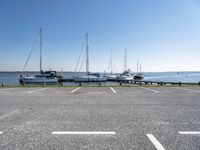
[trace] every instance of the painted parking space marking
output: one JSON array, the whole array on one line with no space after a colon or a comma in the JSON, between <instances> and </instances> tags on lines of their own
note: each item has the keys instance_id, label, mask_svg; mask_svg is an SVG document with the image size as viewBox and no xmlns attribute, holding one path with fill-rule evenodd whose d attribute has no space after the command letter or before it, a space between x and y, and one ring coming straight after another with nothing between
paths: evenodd
<instances>
[{"instance_id":1,"label":"painted parking space marking","mask_svg":"<svg viewBox=\"0 0 200 150\"><path fill-rule=\"evenodd\" d=\"M27 93L29 94L34 93L45 90L49 89L47 88L40 88L42 89L38 89L26 92Z\"/></svg>"},{"instance_id":2,"label":"painted parking space marking","mask_svg":"<svg viewBox=\"0 0 200 150\"><path fill-rule=\"evenodd\" d=\"M200 135L200 131L179 131L179 134L186 135Z\"/></svg>"},{"instance_id":3,"label":"painted parking space marking","mask_svg":"<svg viewBox=\"0 0 200 150\"><path fill-rule=\"evenodd\" d=\"M0 92L0 94L10 94L10 92Z\"/></svg>"},{"instance_id":4,"label":"painted parking space marking","mask_svg":"<svg viewBox=\"0 0 200 150\"><path fill-rule=\"evenodd\" d=\"M73 93L79 90L81 87L79 87L75 89L70 92L71 93Z\"/></svg>"},{"instance_id":5,"label":"painted parking space marking","mask_svg":"<svg viewBox=\"0 0 200 150\"><path fill-rule=\"evenodd\" d=\"M6 89L0 89L0 93L1 92L12 90L16 89L18 88L8 88Z\"/></svg>"},{"instance_id":6,"label":"painted parking space marking","mask_svg":"<svg viewBox=\"0 0 200 150\"><path fill-rule=\"evenodd\" d=\"M11 116L14 115L19 114L21 112L19 110L16 110L12 111L4 115L0 116L0 120Z\"/></svg>"},{"instance_id":7,"label":"painted parking space marking","mask_svg":"<svg viewBox=\"0 0 200 150\"><path fill-rule=\"evenodd\" d=\"M159 93L159 91L148 88L144 87L139 87L148 91L149 91L157 93Z\"/></svg>"},{"instance_id":8,"label":"painted parking space marking","mask_svg":"<svg viewBox=\"0 0 200 150\"><path fill-rule=\"evenodd\" d=\"M111 86L110 89L111 89L113 93L117 93L116 92Z\"/></svg>"},{"instance_id":9,"label":"painted parking space marking","mask_svg":"<svg viewBox=\"0 0 200 150\"><path fill-rule=\"evenodd\" d=\"M154 145L157 149L158 150L165 150L165 149L154 136L155 135L150 134L146 134L149 139Z\"/></svg>"},{"instance_id":10,"label":"painted parking space marking","mask_svg":"<svg viewBox=\"0 0 200 150\"><path fill-rule=\"evenodd\" d=\"M89 131L90 132L86 131L87 132L81 131L55 131L50 134L55 135L114 135L117 133L113 132L100 132L102 131L97 132Z\"/></svg>"},{"instance_id":11,"label":"painted parking space marking","mask_svg":"<svg viewBox=\"0 0 200 150\"><path fill-rule=\"evenodd\" d=\"M86 92L89 94L102 94L107 92Z\"/></svg>"}]
</instances>

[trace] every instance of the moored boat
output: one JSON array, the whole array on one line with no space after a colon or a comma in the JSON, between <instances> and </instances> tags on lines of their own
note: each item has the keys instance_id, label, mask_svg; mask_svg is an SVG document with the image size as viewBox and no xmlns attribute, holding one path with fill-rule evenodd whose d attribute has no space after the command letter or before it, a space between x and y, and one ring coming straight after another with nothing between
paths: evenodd
<instances>
[{"instance_id":1,"label":"moored boat","mask_svg":"<svg viewBox=\"0 0 200 150\"><path fill-rule=\"evenodd\" d=\"M58 84L58 79L57 72L55 71L48 71L44 72L42 69L42 29L40 29L40 74L34 75L20 75L19 78L19 83L24 85L27 84ZM24 70L26 65L27 65L30 55L29 56L23 70Z\"/></svg>"}]
</instances>

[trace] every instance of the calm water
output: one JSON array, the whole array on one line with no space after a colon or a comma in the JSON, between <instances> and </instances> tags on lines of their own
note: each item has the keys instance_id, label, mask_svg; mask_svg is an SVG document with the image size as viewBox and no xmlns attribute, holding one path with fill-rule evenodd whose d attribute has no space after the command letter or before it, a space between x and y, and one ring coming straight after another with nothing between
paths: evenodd
<instances>
[{"instance_id":1,"label":"calm water","mask_svg":"<svg viewBox=\"0 0 200 150\"><path fill-rule=\"evenodd\" d=\"M153 73L144 73L145 79L145 80L158 81L176 82L185 82L196 83L200 82L200 72L165 72L155 72ZM0 83L4 82L7 85L18 85L19 83L18 76L23 73L17 72L0 72ZM64 78L71 78L72 76L77 74L78 73L70 72L64 72ZM33 75L39 73L37 72L28 72L24 74ZM65 83L67 84L71 84L73 85L77 83ZM93 84L92 82L91 84Z\"/></svg>"}]
</instances>

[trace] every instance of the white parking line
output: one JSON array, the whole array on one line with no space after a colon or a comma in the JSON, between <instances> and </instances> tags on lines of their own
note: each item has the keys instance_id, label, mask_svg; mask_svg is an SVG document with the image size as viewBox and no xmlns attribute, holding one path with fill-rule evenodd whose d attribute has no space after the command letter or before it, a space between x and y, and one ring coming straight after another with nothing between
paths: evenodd
<instances>
[{"instance_id":1,"label":"white parking line","mask_svg":"<svg viewBox=\"0 0 200 150\"><path fill-rule=\"evenodd\" d=\"M152 134L146 134L149 139L154 145L157 149L158 150L165 150L165 149L159 142Z\"/></svg>"},{"instance_id":2,"label":"white parking line","mask_svg":"<svg viewBox=\"0 0 200 150\"><path fill-rule=\"evenodd\" d=\"M140 87L143 89L157 93L159 93L159 91L148 88L144 87Z\"/></svg>"},{"instance_id":3,"label":"white parking line","mask_svg":"<svg viewBox=\"0 0 200 150\"><path fill-rule=\"evenodd\" d=\"M11 90L18 89L16 88L9 88L5 89L0 89L0 92Z\"/></svg>"},{"instance_id":4,"label":"white parking line","mask_svg":"<svg viewBox=\"0 0 200 150\"><path fill-rule=\"evenodd\" d=\"M200 135L200 131L179 131L179 134L190 135Z\"/></svg>"},{"instance_id":5,"label":"white parking line","mask_svg":"<svg viewBox=\"0 0 200 150\"><path fill-rule=\"evenodd\" d=\"M80 131L82 132L76 131L55 131L50 134L57 135L113 135L117 134L114 132L94 132L88 131L90 132L86 132Z\"/></svg>"},{"instance_id":6,"label":"white parking line","mask_svg":"<svg viewBox=\"0 0 200 150\"><path fill-rule=\"evenodd\" d=\"M10 92L0 92L0 94L10 94Z\"/></svg>"},{"instance_id":7,"label":"white parking line","mask_svg":"<svg viewBox=\"0 0 200 150\"><path fill-rule=\"evenodd\" d=\"M100 94L105 93L107 92L86 92L89 94Z\"/></svg>"},{"instance_id":8,"label":"white parking line","mask_svg":"<svg viewBox=\"0 0 200 150\"><path fill-rule=\"evenodd\" d=\"M114 92L112 93L116 93L116 92L111 86L110 89Z\"/></svg>"},{"instance_id":9,"label":"white parking line","mask_svg":"<svg viewBox=\"0 0 200 150\"><path fill-rule=\"evenodd\" d=\"M38 89L31 91L25 92L29 94L34 93L40 91L42 91L47 89L49 88L40 88L42 89Z\"/></svg>"},{"instance_id":10,"label":"white parking line","mask_svg":"<svg viewBox=\"0 0 200 150\"><path fill-rule=\"evenodd\" d=\"M195 92L200 92L199 90L195 90L186 88L178 87L174 87L172 88L178 89L190 91Z\"/></svg>"},{"instance_id":11,"label":"white parking line","mask_svg":"<svg viewBox=\"0 0 200 150\"><path fill-rule=\"evenodd\" d=\"M70 92L73 93L80 89L82 87L79 87L77 88Z\"/></svg>"},{"instance_id":12,"label":"white parking line","mask_svg":"<svg viewBox=\"0 0 200 150\"><path fill-rule=\"evenodd\" d=\"M0 116L0 120L8 117L19 113L19 110L16 110L12 111L4 115Z\"/></svg>"},{"instance_id":13,"label":"white parking line","mask_svg":"<svg viewBox=\"0 0 200 150\"><path fill-rule=\"evenodd\" d=\"M0 134L4 133L2 132L4 131L0 131Z\"/></svg>"}]
</instances>

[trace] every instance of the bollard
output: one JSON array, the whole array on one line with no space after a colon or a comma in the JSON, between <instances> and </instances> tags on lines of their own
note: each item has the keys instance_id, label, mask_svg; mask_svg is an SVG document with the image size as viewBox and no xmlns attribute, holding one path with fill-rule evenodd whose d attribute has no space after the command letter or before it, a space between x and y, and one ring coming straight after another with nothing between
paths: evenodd
<instances>
[{"instance_id":1,"label":"bollard","mask_svg":"<svg viewBox=\"0 0 200 150\"><path fill-rule=\"evenodd\" d=\"M47 85L45 84L47 83L43 82L43 86Z\"/></svg>"},{"instance_id":2,"label":"bollard","mask_svg":"<svg viewBox=\"0 0 200 150\"><path fill-rule=\"evenodd\" d=\"M154 83L151 82L150 84L152 85Z\"/></svg>"},{"instance_id":3,"label":"bollard","mask_svg":"<svg viewBox=\"0 0 200 150\"><path fill-rule=\"evenodd\" d=\"M2 84L2 87L5 86L5 82L2 82L1 86Z\"/></svg>"},{"instance_id":4,"label":"bollard","mask_svg":"<svg viewBox=\"0 0 200 150\"><path fill-rule=\"evenodd\" d=\"M122 86L122 82L120 82L120 86Z\"/></svg>"},{"instance_id":5,"label":"bollard","mask_svg":"<svg viewBox=\"0 0 200 150\"><path fill-rule=\"evenodd\" d=\"M64 85L62 81L60 84L60 86L63 86Z\"/></svg>"},{"instance_id":6,"label":"bollard","mask_svg":"<svg viewBox=\"0 0 200 150\"><path fill-rule=\"evenodd\" d=\"M101 85L101 83L99 83L99 88Z\"/></svg>"},{"instance_id":7,"label":"bollard","mask_svg":"<svg viewBox=\"0 0 200 150\"><path fill-rule=\"evenodd\" d=\"M79 86L82 86L82 84L83 83L79 82Z\"/></svg>"},{"instance_id":8,"label":"bollard","mask_svg":"<svg viewBox=\"0 0 200 150\"><path fill-rule=\"evenodd\" d=\"M179 86L181 86L181 84L183 83L179 82Z\"/></svg>"},{"instance_id":9,"label":"bollard","mask_svg":"<svg viewBox=\"0 0 200 150\"><path fill-rule=\"evenodd\" d=\"M199 87L200 86L200 82L198 82Z\"/></svg>"},{"instance_id":10,"label":"bollard","mask_svg":"<svg viewBox=\"0 0 200 150\"><path fill-rule=\"evenodd\" d=\"M139 85L142 86L142 82L139 82Z\"/></svg>"},{"instance_id":11,"label":"bollard","mask_svg":"<svg viewBox=\"0 0 200 150\"><path fill-rule=\"evenodd\" d=\"M163 82L160 82L161 87L163 84Z\"/></svg>"}]
</instances>

